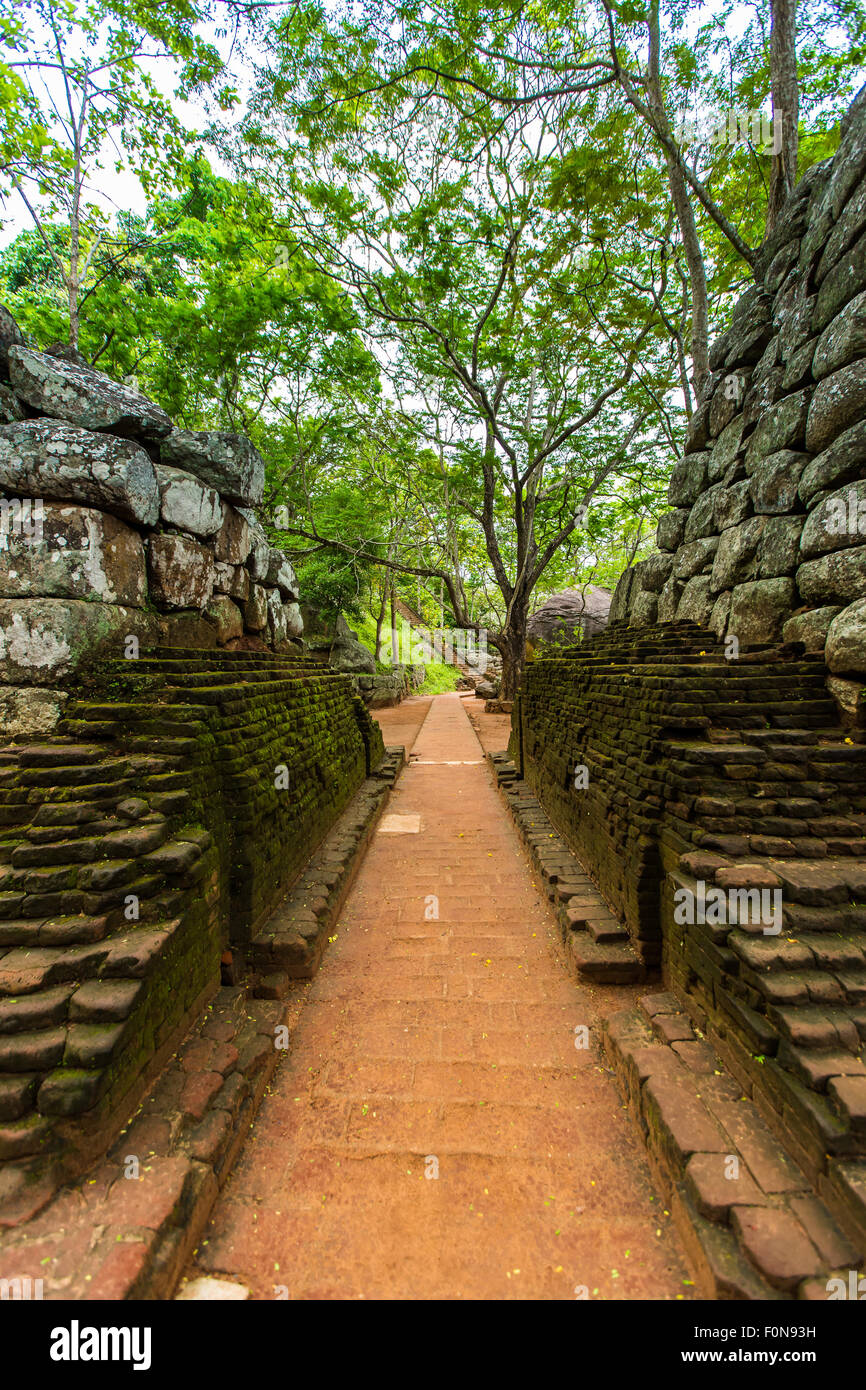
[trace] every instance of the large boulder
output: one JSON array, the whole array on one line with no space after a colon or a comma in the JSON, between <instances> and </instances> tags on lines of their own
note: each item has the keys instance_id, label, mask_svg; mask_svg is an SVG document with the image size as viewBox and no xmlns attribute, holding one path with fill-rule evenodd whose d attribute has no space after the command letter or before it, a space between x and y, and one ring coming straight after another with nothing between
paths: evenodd
<instances>
[{"instance_id":1,"label":"large boulder","mask_svg":"<svg viewBox=\"0 0 866 1390\"><path fill-rule=\"evenodd\" d=\"M111 654L121 658L125 653L125 638L135 636L142 644L155 640L155 617L143 610L105 603L53 598L0 600L0 682L11 684L51 685L73 673L83 662Z\"/></svg>"},{"instance_id":2,"label":"large boulder","mask_svg":"<svg viewBox=\"0 0 866 1390\"><path fill-rule=\"evenodd\" d=\"M820 380L866 354L866 290L857 295L825 329L818 342L812 364L812 374L816 380Z\"/></svg>"},{"instance_id":3,"label":"large boulder","mask_svg":"<svg viewBox=\"0 0 866 1390\"><path fill-rule=\"evenodd\" d=\"M8 356L11 382L17 396L44 415L61 419L85 429L109 432L122 437L156 441L168 434L172 427L171 420L159 406L135 390L116 382L101 372L20 346L11 346Z\"/></svg>"},{"instance_id":4,"label":"large boulder","mask_svg":"<svg viewBox=\"0 0 866 1390\"><path fill-rule=\"evenodd\" d=\"M67 692L43 687L0 685L0 729L7 738L52 732L60 719L69 696Z\"/></svg>"},{"instance_id":5,"label":"large boulder","mask_svg":"<svg viewBox=\"0 0 866 1390\"><path fill-rule=\"evenodd\" d=\"M866 360L858 360L838 370L822 380L816 388L809 408L806 447L815 454L823 450L836 438L854 424L866 418Z\"/></svg>"},{"instance_id":6,"label":"large boulder","mask_svg":"<svg viewBox=\"0 0 866 1390\"><path fill-rule=\"evenodd\" d=\"M357 638L356 634L350 630L342 618L338 621L336 635L331 648L329 663L331 670L350 673L364 673L375 674L377 670L375 657Z\"/></svg>"},{"instance_id":7,"label":"large boulder","mask_svg":"<svg viewBox=\"0 0 866 1390\"><path fill-rule=\"evenodd\" d=\"M0 381L9 382L9 350L14 347L25 347L24 335L10 311L0 304Z\"/></svg>"},{"instance_id":8,"label":"large boulder","mask_svg":"<svg viewBox=\"0 0 866 1390\"><path fill-rule=\"evenodd\" d=\"M210 551L198 542L188 537L174 534L157 534L150 537L148 560L151 598L159 605L173 609L204 609L211 599L215 577L214 563Z\"/></svg>"},{"instance_id":9,"label":"large boulder","mask_svg":"<svg viewBox=\"0 0 866 1390\"><path fill-rule=\"evenodd\" d=\"M230 502L244 506L256 506L262 501L264 488L264 461L247 437L235 433L214 431L194 431L175 429L161 442L160 457L162 462L188 471L217 489Z\"/></svg>"},{"instance_id":10,"label":"large boulder","mask_svg":"<svg viewBox=\"0 0 866 1390\"><path fill-rule=\"evenodd\" d=\"M741 584L733 587L727 631L737 636L742 647L775 641L781 634L783 625L795 605L795 585L791 578L769 578Z\"/></svg>"},{"instance_id":11,"label":"large boulder","mask_svg":"<svg viewBox=\"0 0 866 1390\"><path fill-rule=\"evenodd\" d=\"M234 565L243 565L249 556L252 539L251 527L245 516L225 502L221 502L222 522L214 543L215 560Z\"/></svg>"},{"instance_id":12,"label":"large boulder","mask_svg":"<svg viewBox=\"0 0 866 1390\"><path fill-rule=\"evenodd\" d=\"M826 657L827 666L835 674L866 674L866 599L861 598L844 608L831 622L827 636Z\"/></svg>"},{"instance_id":13,"label":"large boulder","mask_svg":"<svg viewBox=\"0 0 866 1390\"><path fill-rule=\"evenodd\" d=\"M48 419L34 419L0 427L0 489L8 493L81 504L107 510L122 519L143 526L153 526L159 518L160 499L155 468L145 451L131 442Z\"/></svg>"},{"instance_id":14,"label":"large boulder","mask_svg":"<svg viewBox=\"0 0 866 1390\"><path fill-rule=\"evenodd\" d=\"M298 595L297 580L292 565L284 552L276 548L272 548L269 553L268 569L264 580L268 585L277 587L285 599L297 600Z\"/></svg>"},{"instance_id":15,"label":"large boulder","mask_svg":"<svg viewBox=\"0 0 866 1390\"><path fill-rule=\"evenodd\" d=\"M565 644L580 640L581 634L588 635L605 627L608 621L612 597L610 591L597 586L588 585L583 589L567 589L554 594L545 601L529 619L527 626L527 639L534 646L544 643Z\"/></svg>"},{"instance_id":16,"label":"large boulder","mask_svg":"<svg viewBox=\"0 0 866 1390\"><path fill-rule=\"evenodd\" d=\"M224 645L231 640L242 637L244 624L240 609L228 596L220 594L213 597L204 612L204 617L215 629L218 644Z\"/></svg>"},{"instance_id":17,"label":"large boulder","mask_svg":"<svg viewBox=\"0 0 866 1390\"><path fill-rule=\"evenodd\" d=\"M857 598L866 596L866 544L831 552L800 564L796 574L797 583L803 602L821 606L837 603L846 604Z\"/></svg>"},{"instance_id":18,"label":"large boulder","mask_svg":"<svg viewBox=\"0 0 866 1390\"><path fill-rule=\"evenodd\" d=\"M26 413L23 406L9 386L0 381L0 425L16 423L26 418Z\"/></svg>"},{"instance_id":19,"label":"large boulder","mask_svg":"<svg viewBox=\"0 0 866 1390\"><path fill-rule=\"evenodd\" d=\"M6 528L7 557L0 571L0 595L7 598L58 597L78 598L87 595L102 602L140 607L145 603L147 588L144 548L140 534L110 514L92 509L46 502L30 519L30 530L38 515L39 538ZM5 511L12 505L7 502L1 505Z\"/></svg>"},{"instance_id":20,"label":"large boulder","mask_svg":"<svg viewBox=\"0 0 866 1390\"><path fill-rule=\"evenodd\" d=\"M861 476L866 464L866 421L861 421L848 429L806 466L800 479L799 492L800 499L808 506L813 498L825 489L831 489L847 481L851 481Z\"/></svg>"},{"instance_id":21,"label":"large boulder","mask_svg":"<svg viewBox=\"0 0 866 1390\"><path fill-rule=\"evenodd\" d=\"M157 465L157 475L161 505L161 518L165 524L202 537L207 537L216 534L223 525L222 505L218 493L192 475L181 470L163 465Z\"/></svg>"}]
</instances>

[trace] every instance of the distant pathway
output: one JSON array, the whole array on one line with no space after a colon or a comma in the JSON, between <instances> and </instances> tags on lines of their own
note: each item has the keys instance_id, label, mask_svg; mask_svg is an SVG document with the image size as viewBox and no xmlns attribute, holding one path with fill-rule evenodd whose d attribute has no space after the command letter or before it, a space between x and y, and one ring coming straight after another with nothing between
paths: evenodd
<instances>
[{"instance_id":1,"label":"distant pathway","mask_svg":"<svg viewBox=\"0 0 866 1390\"><path fill-rule=\"evenodd\" d=\"M572 1299L581 1285L593 1299L668 1299L690 1295L676 1238L652 1193L643 1152L596 1049L575 1050L575 1027L595 1027L602 1013L631 1004L632 992L586 988L568 976L548 905L533 883L525 854L495 789L460 699L452 695L433 698L386 812L406 818L399 834L383 828L374 838L317 977L306 989L292 1043L204 1237L191 1276L209 1274L243 1282L257 1298L325 1299ZM421 700L381 714L386 743L411 742Z\"/></svg>"}]
</instances>

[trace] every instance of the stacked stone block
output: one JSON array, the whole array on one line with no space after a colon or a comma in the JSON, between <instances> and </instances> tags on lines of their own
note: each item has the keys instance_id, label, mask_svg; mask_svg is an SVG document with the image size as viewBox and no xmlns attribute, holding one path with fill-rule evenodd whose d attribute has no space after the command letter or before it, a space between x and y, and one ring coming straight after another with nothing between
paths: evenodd
<instances>
[{"instance_id":1,"label":"stacked stone block","mask_svg":"<svg viewBox=\"0 0 866 1390\"><path fill-rule=\"evenodd\" d=\"M656 553L623 575L610 615L636 624L687 619L710 627L718 637L732 633L744 647L782 638L805 643L807 650L825 654L836 698L852 709L858 708L866 672L866 504L866 405L866 88L847 112L837 155L810 169L797 187L756 265L756 282L736 305L729 329L712 346L708 378L689 425L683 451L669 483L670 511L659 520Z\"/></svg>"},{"instance_id":2,"label":"stacked stone block","mask_svg":"<svg viewBox=\"0 0 866 1390\"><path fill-rule=\"evenodd\" d=\"M0 325L0 722L8 732L46 732L56 723L80 664L101 654L121 653L126 638L180 647L297 650L302 627L295 574L285 553L270 544L253 510L262 501L265 465L248 439L228 432L179 430L155 403L97 371L29 348L5 310Z\"/></svg>"}]
</instances>

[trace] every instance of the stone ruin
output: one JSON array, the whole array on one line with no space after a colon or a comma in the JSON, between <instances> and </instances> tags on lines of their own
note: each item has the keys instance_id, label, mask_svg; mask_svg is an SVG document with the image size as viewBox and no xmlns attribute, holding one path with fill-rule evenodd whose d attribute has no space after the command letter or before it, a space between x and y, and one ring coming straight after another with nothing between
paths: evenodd
<instances>
[{"instance_id":1,"label":"stone ruin","mask_svg":"<svg viewBox=\"0 0 866 1390\"><path fill-rule=\"evenodd\" d=\"M384 761L381 735L345 676L332 673L303 652L296 577L285 553L271 545L254 512L263 495L264 462L248 440L235 434L177 429L155 403L77 362L31 349L6 310L0 314L0 1035L0 1225L24 1215L103 1152L214 993L257 967L270 979L264 998L280 997L289 976L309 974L327 928L326 899L344 889L364 833L364 817L345 820L346 805ZM315 859L317 848L340 819L334 851ZM368 820L382 799L375 781L363 802Z\"/></svg>"},{"instance_id":2,"label":"stone ruin","mask_svg":"<svg viewBox=\"0 0 866 1390\"><path fill-rule=\"evenodd\" d=\"M711 1290L722 1297L819 1297L806 1277L866 1256L866 516L866 88L846 115L838 154L805 174L760 257L756 285L745 293L710 355L711 372L688 428L652 556L622 575L607 630L560 654L530 661L514 712L508 761L498 760L499 779L547 874L569 953L582 976L599 981L639 981L660 968L667 991L610 1020L607 1047L631 1107L643 1128L661 1185ZM749 1156L753 1195L744 1200L715 1174L713 1154ZM603 910L561 855L573 850L604 895Z\"/></svg>"}]
</instances>

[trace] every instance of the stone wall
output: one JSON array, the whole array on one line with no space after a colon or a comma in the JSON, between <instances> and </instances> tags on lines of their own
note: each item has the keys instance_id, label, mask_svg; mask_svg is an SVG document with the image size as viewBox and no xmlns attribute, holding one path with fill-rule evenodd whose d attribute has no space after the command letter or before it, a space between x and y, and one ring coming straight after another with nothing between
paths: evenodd
<instances>
[{"instance_id":1,"label":"stone wall","mask_svg":"<svg viewBox=\"0 0 866 1390\"><path fill-rule=\"evenodd\" d=\"M710 349L711 372L688 428L683 453L669 483L670 510L659 521L656 553L624 574L616 593L610 617L636 624L688 619L708 626L719 637L733 633L743 646L781 639L803 642L808 651L825 652L836 696L853 710L866 674L866 178L866 88L848 111L836 157L810 169L794 192L756 267L756 283L737 303L730 326Z\"/></svg>"},{"instance_id":2,"label":"stone wall","mask_svg":"<svg viewBox=\"0 0 866 1390\"><path fill-rule=\"evenodd\" d=\"M745 295L711 354L712 373L670 482L671 510L660 519L657 553L622 576L607 631L557 655L529 661L514 712L510 750L519 778L600 888L642 968L661 965L663 981L847 1230L866 1233L866 738L860 710L866 663L866 506L866 369L866 88L846 116L839 153L800 182L758 266L759 284ZM563 905L570 931L596 933L580 897ZM572 960L598 960L608 928L603 922L594 950L569 949Z\"/></svg>"},{"instance_id":3,"label":"stone wall","mask_svg":"<svg viewBox=\"0 0 866 1390\"><path fill-rule=\"evenodd\" d=\"M302 628L295 575L285 553L271 546L252 509L263 499L264 461L246 438L232 433L177 430L163 411L136 391L78 363L30 349L5 310L0 319L0 726L10 733L46 731L57 720L82 662L127 651L126 638L169 646L290 651L297 648Z\"/></svg>"},{"instance_id":4,"label":"stone wall","mask_svg":"<svg viewBox=\"0 0 866 1390\"><path fill-rule=\"evenodd\" d=\"M295 576L285 555L270 545L251 508L263 496L263 460L242 436L176 430L155 404L84 366L25 348L8 316L0 315L0 410L0 487L5 495L0 574L0 1216L86 1166L110 1142L221 982L239 980L251 966L253 942L384 753L381 735L349 681L302 652ZM340 875L327 861L316 871L325 883ZM208 1102L205 1092L183 1098L192 1111Z\"/></svg>"}]
</instances>

